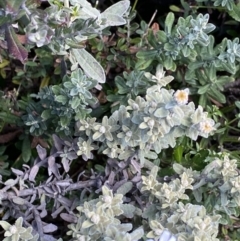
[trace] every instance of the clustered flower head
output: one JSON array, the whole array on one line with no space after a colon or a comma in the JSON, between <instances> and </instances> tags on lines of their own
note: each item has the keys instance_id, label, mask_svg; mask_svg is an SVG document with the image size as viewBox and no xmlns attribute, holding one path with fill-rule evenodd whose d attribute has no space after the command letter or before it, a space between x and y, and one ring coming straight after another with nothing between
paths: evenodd
<instances>
[{"instance_id":1,"label":"clustered flower head","mask_svg":"<svg viewBox=\"0 0 240 241\"><path fill-rule=\"evenodd\" d=\"M138 150L138 155L141 161L144 162L144 157L156 158L156 154L160 153L162 149L168 148L169 146L174 147L176 144L176 138L185 135L194 140L199 136L207 137L215 129L213 120L207 117L207 112L203 112L203 109L200 105L196 110L193 102L188 103L189 90L188 88L176 91L163 88L172 80L171 76L164 77L163 67L160 64L157 68L156 77L147 72L146 76L155 84L147 89L145 98L140 96L128 100L128 106L123 105L109 117L104 116L101 123L95 122L96 118L88 118L87 121L80 121L78 126L79 130L79 135L83 140L90 138L92 143L97 142L102 143L101 149L102 153L112 158L127 159ZM83 151L83 142L79 144L79 156ZM88 157L91 155L88 152ZM90 148L87 149L91 152Z\"/></svg>"},{"instance_id":2,"label":"clustered flower head","mask_svg":"<svg viewBox=\"0 0 240 241\"><path fill-rule=\"evenodd\" d=\"M21 217L20 217L16 220L15 224L12 225L5 221L0 221L0 226L5 230L4 237L3 241L16 241L20 240L31 241L29 240L37 241L38 239L38 235L35 235L33 238L32 231L32 227L25 228L22 226L23 222L23 218Z\"/></svg>"}]
</instances>

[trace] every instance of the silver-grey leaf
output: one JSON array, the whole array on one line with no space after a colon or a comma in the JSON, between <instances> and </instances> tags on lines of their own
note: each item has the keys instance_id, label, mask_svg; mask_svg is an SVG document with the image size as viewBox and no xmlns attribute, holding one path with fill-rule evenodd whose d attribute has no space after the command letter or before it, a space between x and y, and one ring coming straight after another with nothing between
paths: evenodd
<instances>
[{"instance_id":1,"label":"silver-grey leaf","mask_svg":"<svg viewBox=\"0 0 240 241\"><path fill-rule=\"evenodd\" d=\"M78 63L84 71L85 72L87 76L91 77L91 78L96 80L100 83L105 83L106 79L105 73L103 68L102 67L95 58L84 49L72 49L72 54L76 59Z\"/></svg>"}]
</instances>

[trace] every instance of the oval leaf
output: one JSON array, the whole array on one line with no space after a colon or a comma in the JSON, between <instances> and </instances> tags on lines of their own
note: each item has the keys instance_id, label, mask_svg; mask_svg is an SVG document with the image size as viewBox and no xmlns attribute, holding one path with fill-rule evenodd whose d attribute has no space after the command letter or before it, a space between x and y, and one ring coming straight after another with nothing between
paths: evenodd
<instances>
[{"instance_id":1,"label":"oval leaf","mask_svg":"<svg viewBox=\"0 0 240 241\"><path fill-rule=\"evenodd\" d=\"M78 63L87 75L92 78L96 80L100 83L105 83L106 80L105 73L102 67L95 58L84 49L73 49L72 52Z\"/></svg>"}]
</instances>

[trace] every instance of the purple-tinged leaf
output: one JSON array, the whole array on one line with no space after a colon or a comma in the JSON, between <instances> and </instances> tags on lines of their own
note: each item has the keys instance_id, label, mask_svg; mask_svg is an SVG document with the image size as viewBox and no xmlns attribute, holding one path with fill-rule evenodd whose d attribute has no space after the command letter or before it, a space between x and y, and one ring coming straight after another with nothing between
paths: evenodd
<instances>
[{"instance_id":1,"label":"purple-tinged leaf","mask_svg":"<svg viewBox=\"0 0 240 241\"><path fill-rule=\"evenodd\" d=\"M128 181L124 179L123 180L117 181L114 185L112 189L115 193L122 185L123 185Z\"/></svg>"},{"instance_id":2,"label":"purple-tinged leaf","mask_svg":"<svg viewBox=\"0 0 240 241\"><path fill-rule=\"evenodd\" d=\"M63 149L63 145L64 143L57 135L53 134L52 136L54 144L54 145L58 151L61 151Z\"/></svg>"},{"instance_id":3,"label":"purple-tinged leaf","mask_svg":"<svg viewBox=\"0 0 240 241\"><path fill-rule=\"evenodd\" d=\"M49 176L53 173L58 179L60 176L59 171L57 165L55 161L55 158L51 156L48 158L48 172Z\"/></svg>"},{"instance_id":4,"label":"purple-tinged leaf","mask_svg":"<svg viewBox=\"0 0 240 241\"><path fill-rule=\"evenodd\" d=\"M36 147L38 154L39 158L42 160L44 160L46 158L47 154L47 153L46 149L42 147L42 146L38 144Z\"/></svg>"},{"instance_id":5,"label":"purple-tinged leaf","mask_svg":"<svg viewBox=\"0 0 240 241\"><path fill-rule=\"evenodd\" d=\"M114 171L111 171L111 172L108 178L108 184L113 185L116 174Z\"/></svg>"},{"instance_id":6,"label":"purple-tinged leaf","mask_svg":"<svg viewBox=\"0 0 240 241\"><path fill-rule=\"evenodd\" d=\"M16 179L9 179L3 184L6 186L13 186L17 184L18 182L18 178Z\"/></svg>"},{"instance_id":7,"label":"purple-tinged leaf","mask_svg":"<svg viewBox=\"0 0 240 241\"><path fill-rule=\"evenodd\" d=\"M61 213L60 216L62 219L70 223L77 223L77 218L73 215L65 213Z\"/></svg>"},{"instance_id":8,"label":"purple-tinged leaf","mask_svg":"<svg viewBox=\"0 0 240 241\"><path fill-rule=\"evenodd\" d=\"M45 241L56 241L56 237L55 239L52 235L43 235L43 238L40 240Z\"/></svg>"},{"instance_id":9,"label":"purple-tinged leaf","mask_svg":"<svg viewBox=\"0 0 240 241\"><path fill-rule=\"evenodd\" d=\"M60 180L62 181L58 181L57 180L56 185L63 187L68 187L70 185L70 181L68 180Z\"/></svg>"},{"instance_id":10,"label":"purple-tinged leaf","mask_svg":"<svg viewBox=\"0 0 240 241\"><path fill-rule=\"evenodd\" d=\"M70 169L69 161L70 162L68 159L64 158L62 160L63 167L65 172L68 173Z\"/></svg>"},{"instance_id":11,"label":"purple-tinged leaf","mask_svg":"<svg viewBox=\"0 0 240 241\"><path fill-rule=\"evenodd\" d=\"M12 172L18 176L22 176L25 174L23 172L17 169L13 168L11 168Z\"/></svg>"},{"instance_id":12,"label":"purple-tinged leaf","mask_svg":"<svg viewBox=\"0 0 240 241\"><path fill-rule=\"evenodd\" d=\"M19 197L15 197L11 200L16 204L20 205L24 205L25 204L25 200Z\"/></svg>"},{"instance_id":13,"label":"purple-tinged leaf","mask_svg":"<svg viewBox=\"0 0 240 241\"><path fill-rule=\"evenodd\" d=\"M34 193L31 197L30 203L33 203L35 201L36 197L36 193Z\"/></svg>"},{"instance_id":14,"label":"purple-tinged leaf","mask_svg":"<svg viewBox=\"0 0 240 241\"><path fill-rule=\"evenodd\" d=\"M47 212L45 208L44 211L43 209L41 213L40 214L41 219L42 218L46 217L48 213Z\"/></svg>"},{"instance_id":15,"label":"purple-tinged leaf","mask_svg":"<svg viewBox=\"0 0 240 241\"><path fill-rule=\"evenodd\" d=\"M60 207L51 214L52 217L55 218L60 214L58 213L61 213L65 208L62 206Z\"/></svg>"},{"instance_id":16,"label":"purple-tinged leaf","mask_svg":"<svg viewBox=\"0 0 240 241\"><path fill-rule=\"evenodd\" d=\"M35 178L39 170L39 169L38 165L34 165L31 169L29 176L29 180L33 182L35 182Z\"/></svg>"},{"instance_id":17,"label":"purple-tinged leaf","mask_svg":"<svg viewBox=\"0 0 240 241\"><path fill-rule=\"evenodd\" d=\"M69 207L72 205L72 201L64 197L59 197L58 200L61 204L65 206L66 207L64 208Z\"/></svg>"},{"instance_id":18,"label":"purple-tinged leaf","mask_svg":"<svg viewBox=\"0 0 240 241\"><path fill-rule=\"evenodd\" d=\"M131 163L132 165L138 173L141 173L141 168L140 163L138 163L135 159L131 159Z\"/></svg>"},{"instance_id":19,"label":"purple-tinged leaf","mask_svg":"<svg viewBox=\"0 0 240 241\"><path fill-rule=\"evenodd\" d=\"M79 203L78 204L78 200L76 197L73 201L71 206L70 209L72 211L77 207ZM81 199L80 198L80 200L81 200Z\"/></svg>"},{"instance_id":20,"label":"purple-tinged leaf","mask_svg":"<svg viewBox=\"0 0 240 241\"><path fill-rule=\"evenodd\" d=\"M131 181L135 183L137 183L141 181L142 179L140 174L138 174L138 175L133 177Z\"/></svg>"},{"instance_id":21,"label":"purple-tinged leaf","mask_svg":"<svg viewBox=\"0 0 240 241\"><path fill-rule=\"evenodd\" d=\"M52 188L45 186L43 186L43 189L49 194L54 194L54 190L52 190Z\"/></svg>"},{"instance_id":22,"label":"purple-tinged leaf","mask_svg":"<svg viewBox=\"0 0 240 241\"><path fill-rule=\"evenodd\" d=\"M53 177L54 176L51 176L47 179L46 184L48 184L52 181Z\"/></svg>"},{"instance_id":23,"label":"purple-tinged leaf","mask_svg":"<svg viewBox=\"0 0 240 241\"><path fill-rule=\"evenodd\" d=\"M24 48L18 39L16 34L12 26L10 25L6 25L5 30L5 39L7 43L9 53L14 57L19 60L23 63L27 60L28 54L28 53L27 49Z\"/></svg>"}]
</instances>

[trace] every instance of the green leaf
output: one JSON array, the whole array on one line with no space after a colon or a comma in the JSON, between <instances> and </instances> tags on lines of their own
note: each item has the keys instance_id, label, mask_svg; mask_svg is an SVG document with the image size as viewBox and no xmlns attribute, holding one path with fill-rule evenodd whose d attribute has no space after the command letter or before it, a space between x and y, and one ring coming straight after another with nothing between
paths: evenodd
<instances>
[{"instance_id":1,"label":"green leaf","mask_svg":"<svg viewBox=\"0 0 240 241\"><path fill-rule=\"evenodd\" d=\"M19 60L23 63L25 62L28 56L28 52L22 45L18 39L16 34L12 26L8 25L6 25L5 28L5 37L7 44L9 53L14 57Z\"/></svg>"},{"instance_id":2,"label":"green leaf","mask_svg":"<svg viewBox=\"0 0 240 241\"><path fill-rule=\"evenodd\" d=\"M213 97L213 98L221 103L225 103L226 102L226 98L225 95L224 95L219 91L215 88L213 86L208 92L209 95Z\"/></svg>"},{"instance_id":3,"label":"green leaf","mask_svg":"<svg viewBox=\"0 0 240 241\"><path fill-rule=\"evenodd\" d=\"M209 90L210 86L210 84L208 84L199 88L197 93L201 95L205 93Z\"/></svg>"},{"instance_id":4,"label":"green leaf","mask_svg":"<svg viewBox=\"0 0 240 241\"><path fill-rule=\"evenodd\" d=\"M62 126L67 126L69 123L69 117L67 116L61 116L60 121Z\"/></svg>"},{"instance_id":5,"label":"green leaf","mask_svg":"<svg viewBox=\"0 0 240 241\"><path fill-rule=\"evenodd\" d=\"M201 95L199 101L199 105L203 106L204 108L206 106L207 100L206 95L202 94L204 95Z\"/></svg>"},{"instance_id":6,"label":"green leaf","mask_svg":"<svg viewBox=\"0 0 240 241\"><path fill-rule=\"evenodd\" d=\"M154 59L158 52L157 50L149 50L145 51L140 51L135 55L140 59L145 59L143 60L147 59L149 60L150 59Z\"/></svg>"},{"instance_id":7,"label":"green leaf","mask_svg":"<svg viewBox=\"0 0 240 241\"><path fill-rule=\"evenodd\" d=\"M72 108L75 109L80 105L80 99L78 97L74 97L71 101L70 103Z\"/></svg>"},{"instance_id":8,"label":"green leaf","mask_svg":"<svg viewBox=\"0 0 240 241\"><path fill-rule=\"evenodd\" d=\"M171 57L167 56L167 57L164 61L164 67L168 70L170 70L175 71L176 69L176 65L173 61Z\"/></svg>"},{"instance_id":9,"label":"green leaf","mask_svg":"<svg viewBox=\"0 0 240 241\"><path fill-rule=\"evenodd\" d=\"M55 97L55 100L58 102L62 103L63 105L66 104L67 100L67 97L62 95L59 95Z\"/></svg>"},{"instance_id":10,"label":"green leaf","mask_svg":"<svg viewBox=\"0 0 240 241\"><path fill-rule=\"evenodd\" d=\"M139 70L143 70L150 66L153 60L154 59L147 59L149 60L142 59L138 61L135 66L135 69Z\"/></svg>"},{"instance_id":11,"label":"green leaf","mask_svg":"<svg viewBox=\"0 0 240 241\"><path fill-rule=\"evenodd\" d=\"M102 67L95 58L84 49L72 49L72 53L76 59L78 63L87 75L92 78L96 80L100 83L105 83L106 79L105 73L103 68Z\"/></svg>"},{"instance_id":12,"label":"green leaf","mask_svg":"<svg viewBox=\"0 0 240 241\"><path fill-rule=\"evenodd\" d=\"M206 73L207 73L211 82L215 82L217 78L216 75L216 67L213 65L211 65L211 67L207 69Z\"/></svg>"},{"instance_id":13,"label":"green leaf","mask_svg":"<svg viewBox=\"0 0 240 241\"><path fill-rule=\"evenodd\" d=\"M49 119L51 116L51 110L49 109L45 110L44 110L41 115L41 117L45 120Z\"/></svg>"},{"instance_id":14,"label":"green leaf","mask_svg":"<svg viewBox=\"0 0 240 241\"><path fill-rule=\"evenodd\" d=\"M240 110L240 101L236 101L235 104Z\"/></svg>"},{"instance_id":15,"label":"green leaf","mask_svg":"<svg viewBox=\"0 0 240 241\"><path fill-rule=\"evenodd\" d=\"M165 21L165 32L168 32L166 33L171 34L172 25L173 25L175 18L173 13L171 12L169 13L168 14Z\"/></svg>"},{"instance_id":16,"label":"green leaf","mask_svg":"<svg viewBox=\"0 0 240 241\"><path fill-rule=\"evenodd\" d=\"M4 8L4 10L5 8L7 12L12 13L17 13L21 6L26 0L0 0L0 6Z\"/></svg>"},{"instance_id":17,"label":"green leaf","mask_svg":"<svg viewBox=\"0 0 240 241\"><path fill-rule=\"evenodd\" d=\"M21 120L19 119L21 118L13 114L4 112L0 112L0 120L2 120L7 123L10 124L16 124L17 122L17 121Z\"/></svg>"},{"instance_id":18,"label":"green leaf","mask_svg":"<svg viewBox=\"0 0 240 241\"><path fill-rule=\"evenodd\" d=\"M233 9L230 11L228 11L228 14L234 19L239 22L240 22L240 2L237 2L239 3L235 5L234 3L233 5Z\"/></svg>"},{"instance_id":19,"label":"green leaf","mask_svg":"<svg viewBox=\"0 0 240 241\"><path fill-rule=\"evenodd\" d=\"M125 94L130 92L130 89L126 84L123 78L122 78L118 76L115 78L115 83L118 89L118 93L121 94Z\"/></svg>"},{"instance_id":20,"label":"green leaf","mask_svg":"<svg viewBox=\"0 0 240 241\"><path fill-rule=\"evenodd\" d=\"M6 23L10 22L11 18L10 19L10 15L6 16L0 16L0 26L4 25Z\"/></svg>"},{"instance_id":21,"label":"green leaf","mask_svg":"<svg viewBox=\"0 0 240 241\"><path fill-rule=\"evenodd\" d=\"M182 48L182 52L184 56L184 57L188 57L189 56L191 52L190 48L186 45Z\"/></svg>"},{"instance_id":22,"label":"green leaf","mask_svg":"<svg viewBox=\"0 0 240 241\"><path fill-rule=\"evenodd\" d=\"M179 8L179 7L175 5L172 5L169 7L171 11L176 12L183 12L183 10Z\"/></svg>"},{"instance_id":23,"label":"green leaf","mask_svg":"<svg viewBox=\"0 0 240 241\"><path fill-rule=\"evenodd\" d=\"M157 36L160 42L163 43L167 42L167 36L165 32L161 30L157 32Z\"/></svg>"},{"instance_id":24,"label":"green leaf","mask_svg":"<svg viewBox=\"0 0 240 241\"><path fill-rule=\"evenodd\" d=\"M23 141L22 146L22 157L24 161L24 162L28 162L30 160L31 156L31 144L28 136L26 136Z\"/></svg>"},{"instance_id":25,"label":"green leaf","mask_svg":"<svg viewBox=\"0 0 240 241\"><path fill-rule=\"evenodd\" d=\"M183 150L184 150L183 146L179 145L180 146L175 147L173 152L175 160L180 163L181 163L183 155Z\"/></svg>"}]
</instances>

